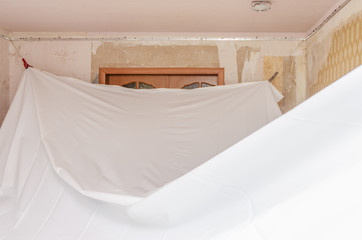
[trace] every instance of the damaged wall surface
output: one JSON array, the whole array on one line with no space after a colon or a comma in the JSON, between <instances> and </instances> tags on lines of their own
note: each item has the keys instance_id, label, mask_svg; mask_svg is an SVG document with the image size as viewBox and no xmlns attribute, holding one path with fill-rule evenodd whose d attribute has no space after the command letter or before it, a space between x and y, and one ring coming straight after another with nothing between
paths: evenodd
<instances>
[{"instance_id":1,"label":"damaged wall surface","mask_svg":"<svg viewBox=\"0 0 362 240\"><path fill-rule=\"evenodd\" d=\"M92 57L91 61L92 67L92 79L94 79L98 73L99 67L218 67L220 66L217 46L204 45L180 45L172 43L168 45L154 44L150 45L140 44L133 45L116 42L94 43L94 48L92 52Z\"/></svg>"},{"instance_id":2,"label":"damaged wall surface","mask_svg":"<svg viewBox=\"0 0 362 240\"><path fill-rule=\"evenodd\" d=\"M317 32L311 37L304 41L294 40L231 40L223 41L202 39L198 40L146 39L136 38L132 39L98 40L58 40L53 36L79 37L90 36L89 33L8 33L12 37L17 38L13 45L5 39L0 39L0 89L1 93L0 114L0 124L3 119L16 92L24 68L21 60L22 56L34 67L59 75L74 77L89 82L97 82L98 72L99 67L223 67L225 71L225 83L230 84L254 81L268 80L275 72L279 73L272 82L285 97L279 105L283 113L288 111L309 97L354 68L362 64L362 1L351 1ZM27 38L22 40L20 36Z\"/></svg>"},{"instance_id":3,"label":"damaged wall surface","mask_svg":"<svg viewBox=\"0 0 362 240\"><path fill-rule=\"evenodd\" d=\"M1 126L10 104L9 91L10 91L9 74L9 41L0 38L0 126ZM2 33L1 29L0 33Z\"/></svg>"},{"instance_id":4,"label":"damaged wall surface","mask_svg":"<svg viewBox=\"0 0 362 240\"><path fill-rule=\"evenodd\" d=\"M91 43L87 41L14 41L14 46L10 45L10 55L9 59L10 63L10 86L9 97L11 102L18 87L20 79L24 70L23 64L21 59L22 57L26 59L28 63L36 68L60 75L81 79L90 82L90 57Z\"/></svg>"},{"instance_id":5,"label":"damaged wall surface","mask_svg":"<svg viewBox=\"0 0 362 240\"><path fill-rule=\"evenodd\" d=\"M310 96L321 90L341 77L362 64L362 1L352 1L339 12L320 30L314 35L306 41L306 55L308 68L307 81L308 87L307 96Z\"/></svg>"},{"instance_id":6,"label":"damaged wall surface","mask_svg":"<svg viewBox=\"0 0 362 240\"><path fill-rule=\"evenodd\" d=\"M180 40L146 41L142 40L122 41L89 41L69 40L65 41L59 40L38 40L34 37L43 33L26 33L35 40L22 40L14 41L14 46L10 46L9 59L9 86L7 90L7 97L11 103L17 89L21 75L24 69L21 60L22 56L34 67L59 75L74 77L90 82L97 82L99 67L225 67L225 84L230 84L254 81L268 80L275 72L279 73L273 84L285 95L285 99L281 102L280 106L283 112L288 111L305 98L304 80L305 76L305 67L295 67L299 66L305 66L303 45L300 41L282 40L267 41L263 40L237 41L197 40ZM1 106L3 112L7 112L8 106ZM24 33L13 33L14 37Z\"/></svg>"},{"instance_id":7,"label":"damaged wall surface","mask_svg":"<svg viewBox=\"0 0 362 240\"><path fill-rule=\"evenodd\" d=\"M297 80L297 71L299 71L299 76L303 76L301 80L305 79L305 75L304 68L296 69L297 58L302 59L304 58L303 50L297 41L240 41L230 42L202 41L154 42L151 41L147 42L134 42L130 43L118 42L95 42L92 48L92 80L96 79L99 67L221 67L225 68L225 80L227 84L255 81L267 80L277 71L279 76L273 83L286 97L281 104L282 111L286 112L295 106L297 101L296 96L296 90L291 92L292 89L296 89ZM282 59L283 68L279 68L271 56L276 56ZM306 91L302 88L300 95L304 95ZM263 71L266 67L270 71ZM303 60L298 64L304 64Z\"/></svg>"}]
</instances>

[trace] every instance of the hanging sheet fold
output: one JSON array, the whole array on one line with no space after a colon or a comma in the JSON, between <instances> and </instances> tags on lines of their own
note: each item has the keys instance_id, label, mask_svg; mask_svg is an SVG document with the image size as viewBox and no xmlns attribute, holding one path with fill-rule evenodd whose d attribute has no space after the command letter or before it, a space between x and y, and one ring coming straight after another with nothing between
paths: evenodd
<instances>
[{"instance_id":1,"label":"hanging sheet fold","mask_svg":"<svg viewBox=\"0 0 362 240\"><path fill-rule=\"evenodd\" d=\"M177 89L136 90L113 86L92 85L74 79L57 76L31 68L26 70L18 98L27 105L22 108L17 106L17 111L22 111L28 114L27 118L34 119L38 134L51 163L58 175L73 187L85 195L111 202L128 205L138 201L170 182L185 174L280 115L277 102L281 98L269 82L263 82L189 90ZM24 127L27 123L23 122L12 127ZM15 149L15 151L22 153L23 149ZM16 175L15 169L11 174Z\"/></svg>"},{"instance_id":2,"label":"hanging sheet fold","mask_svg":"<svg viewBox=\"0 0 362 240\"><path fill-rule=\"evenodd\" d=\"M0 240L46 239L89 240L103 239L112 240L174 240L195 239L232 240L237 239L260 240L319 240L362 239L362 147L362 94L362 66L355 70L286 114L258 130L256 129L280 115L270 84L258 83L187 91L162 89L138 91L116 87L90 85L70 78L59 77L34 69L28 69L0 132ZM249 136L247 130L256 131Z\"/></svg>"}]
</instances>

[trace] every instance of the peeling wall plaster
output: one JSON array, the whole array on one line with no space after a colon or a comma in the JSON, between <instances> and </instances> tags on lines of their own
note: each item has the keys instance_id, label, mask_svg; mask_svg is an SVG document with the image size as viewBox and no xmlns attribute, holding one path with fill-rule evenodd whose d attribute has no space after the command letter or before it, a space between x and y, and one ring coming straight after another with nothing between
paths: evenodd
<instances>
[{"instance_id":1,"label":"peeling wall plaster","mask_svg":"<svg viewBox=\"0 0 362 240\"><path fill-rule=\"evenodd\" d=\"M14 41L16 48L9 44L8 71L8 86L2 95L5 100L0 108L3 113L9 108L5 101L11 102L17 89L22 74L24 70L21 58L24 57L29 63L35 67L55 74L77 78L85 81L92 82L96 79L99 67L225 67L225 84L232 84L240 82L258 81L270 78L270 74L264 71L265 57L279 56L284 57L293 56L304 59L304 53L299 41L211 41L195 40L143 41L139 40L131 41L70 41L36 40L36 33L27 35L34 37L34 41ZM297 69L294 75L283 74L283 81L275 84L288 86L296 81L296 75L303 76L303 68ZM295 106L296 100L291 98L296 96L292 94L280 105L283 113ZM267 65L271 72L279 67L272 64ZM302 90L297 92L302 100L305 96ZM303 85L304 78L300 77L297 84ZM279 86L282 92L286 91L283 86ZM42 38L45 33L41 33ZM68 35L63 33L64 37Z\"/></svg>"},{"instance_id":2,"label":"peeling wall plaster","mask_svg":"<svg viewBox=\"0 0 362 240\"><path fill-rule=\"evenodd\" d=\"M90 70L91 42L75 41L15 41L14 43L17 49L10 45L10 69L9 73L10 85L10 94L9 92L10 101L12 101L18 86L21 77L24 70L23 64L20 58L24 57L30 65L45 71L58 75L77 78L86 81L90 81Z\"/></svg>"},{"instance_id":3,"label":"peeling wall plaster","mask_svg":"<svg viewBox=\"0 0 362 240\"><path fill-rule=\"evenodd\" d=\"M218 42L217 44L218 48L220 67L223 67L225 72L225 84L233 84L238 83L238 67L236 59L237 59L237 54L235 44L232 42Z\"/></svg>"},{"instance_id":4,"label":"peeling wall plaster","mask_svg":"<svg viewBox=\"0 0 362 240\"><path fill-rule=\"evenodd\" d=\"M26 33L27 37L35 39L28 41L14 41L21 54L6 40L0 38L0 124L16 91L24 69L20 57L26 58L29 63L40 69L59 75L74 77L90 82L96 78L99 67L225 67L225 83L229 84L253 81L266 80L276 71L280 73L272 83L286 96L280 105L282 112L286 112L358 65L362 64L362 1L352 1L340 11L315 34L306 41L278 40L223 41L203 40L121 40L107 41L93 40L79 41L76 37L89 35L89 33ZM54 37L55 34L64 37L75 37L75 40L61 41L45 40L37 41L38 37ZM23 36L24 33L6 33L7 36L16 37ZM106 36L106 33L97 33L99 37Z\"/></svg>"},{"instance_id":5,"label":"peeling wall plaster","mask_svg":"<svg viewBox=\"0 0 362 240\"><path fill-rule=\"evenodd\" d=\"M286 112L290 110L296 106L297 102L297 92L302 92L301 88L297 84L297 71L305 71L303 68L297 68L297 56L265 56L264 59L264 80L267 80L271 78L276 71L279 74L274 78L272 82L275 87L284 95L284 99L279 103L282 112ZM306 75L302 72L298 74Z\"/></svg>"},{"instance_id":6,"label":"peeling wall plaster","mask_svg":"<svg viewBox=\"0 0 362 240\"><path fill-rule=\"evenodd\" d=\"M296 64L295 63L296 71L295 82L296 84L296 105L297 105L305 100L306 100L307 96L307 62L305 56L296 56L296 60L295 58Z\"/></svg>"},{"instance_id":7,"label":"peeling wall plaster","mask_svg":"<svg viewBox=\"0 0 362 240\"><path fill-rule=\"evenodd\" d=\"M285 97L279 105L283 113L288 111L305 99L306 95L305 81L306 77L305 58L304 44L300 42L260 41L253 41L246 45L237 44L237 54L238 76L238 82L247 82L252 81L267 80L271 78L275 72L278 72L277 77L271 82ZM295 89L293 92L291 88Z\"/></svg>"},{"instance_id":8,"label":"peeling wall plaster","mask_svg":"<svg viewBox=\"0 0 362 240\"><path fill-rule=\"evenodd\" d=\"M262 80L263 73L263 69L262 54L260 49L247 48L246 55L243 63L239 64L244 66L241 72L241 78L240 82L245 82L258 81Z\"/></svg>"},{"instance_id":9,"label":"peeling wall plaster","mask_svg":"<svg viewBox=\"0 0 362 240\"><path fill-rule=\"evenodd\" d=\"M9 95L10 88L9 77L9 41L1 39L0 40L0 126L1 126L10 104Z\"/></svg>"},{"instance_id":10,"label":"peeling wall plaster","mask_svg":"<svg viewBox=\"0 0 362 240\"><path fill-rule=\"evenodd\" d=\"M24 69L21 59L23 57L34 67L59 75L72 77L91 82L97 77L99 67L225 67L225 84L232 84L240 82L244 82L265 80L270 78L270 73L265 71L265 63L272 73L281 67L267 60L282 57L283 61L278 64L284 64L287 60L297 64L297 59L304 59L304 50L299 41L261 41L257 40L251 41L174 40L145 41L141 40L127 41L116 40L112 41L91 41L69 40L64 41L50 40L36 40L37 33L27 33L35 39L14 41L16 48L3 39L9 48L7 56L8 72L4 71L9 83L2 96L5 100L1 106L1 112L6 112L8 108L6 101L11 102L14 96ZM296 67L294 72L279 73L283 76L281 83L277 81L273 84L277 84L283 93L291 83L303 86L305 79L304 68ZM304 101L305 93L298 89L296 94L289 94L281 105L284 113L296 105L296 95ZM45 33L39 33L42 38ZM62 36L69 36L64 32Z\"/></svg>"},{"instance_id":11,"label":"peeling wall plaster","mask_svg":"<svg viewBox=\"0 0 362 240\"><path fill-rule=\"evenodd\" d=\"M362 64L362 1L352 1L332 18L325 26L312 37L306 41L306 51L307 67L308 71L307 76L308 97L314 94L335 81L345 74Z\"/></svg>"},{"instance_id":12,"label":"peeling wall plaster","mask_svg":"<svg viewBox=\"0 0 362 240\"><path fill-rule=\"evenodd\" d=\"M252 79L252 75L251 70L248 69L249 66L248 66L251 60L251 55L253 55L257 54L260 50L256 49L253 49L247 46L242 46L244 47L240 47L237 51L237 60L236 58L238 69L238 81L239 83L246 82L248 78L249 79Z\"/></svg>"},{"instance_id":13,"label":"peeling wall plaster","mask_svg":"<svg viewBox=\"0 0 362 240\"><path fill-rule=\"evenodd\" d=\"M292 61L294 67L296 63L295 55L304 59L304 52L300 50L300 43L296 41L248 41L243 43L235 41L222 42L210 41L179 41L151 42L135 41L131 43L127 42L94 42L92 48L92 55L91 64L92 74L91 78L96 81L99 67L225 67L225 83L230 84L244 82L268 80L278 67L274 66L274 62L270 62L268 66L272 71L271 75L265 76L264 57L270 54L275 54L289 60L283 60L280 64L286 64ZM280 91L288 95L281 104L281 108L284 113L296 105L296 93L290 95L290 86L296 87L296 79L297 71L305 71L305 68L295 68L293 72L280 72L283 77L283 81L276 83L279 87ZM305 96L304 90L297 91L300 96ZM305 76L305 73L299 73L299 76ZM305 81L302 77L298 81ZM285 58L292 56L294 58Z\"/></svg>"},{"instance_id":14,"label":"peeling wall plaster","mask_svg":"<svg viewBox=\"0 0 362 240\"><path fill-rule=\"evenodd\" d=\"M265 56L264 59L264 67L263 80L268 80L276 73L274 72L278 72L278 74L272 81L273 85L281 92L283 91L283 67L284 57L280 56Z\"/></svg>"},{"instance_id":15,"label":"peeling wall plaster","mask_svg":"<svg viewBox=\"0 0 362 240\"><path fill-rule=\"evenodd\" d=\"M92 79L94 79L100 67L218 67L220 66L217 46L193 45L178 45L176 42L171 45L156 45L146 46L141 43L137 45L131 45L118 42L104 42L106 43L99 44L94 54L92 54L91 64L92 74Z\"/></svg>"},{"instance_id":16,"label":"peeling wall plaster","mask_svg":"<svg viewBox=\"0 0 362 240\"><path fill-rule=\"evenodd\" d=\"M284 96L284 98L281 103L281 108L282 112L286 112L290 110L296 106L296 94L297 90L296 83L296 57L292 56L288 56L290 57L283 57L283 88L282 92Z\"/></svg>"}]
</instances>

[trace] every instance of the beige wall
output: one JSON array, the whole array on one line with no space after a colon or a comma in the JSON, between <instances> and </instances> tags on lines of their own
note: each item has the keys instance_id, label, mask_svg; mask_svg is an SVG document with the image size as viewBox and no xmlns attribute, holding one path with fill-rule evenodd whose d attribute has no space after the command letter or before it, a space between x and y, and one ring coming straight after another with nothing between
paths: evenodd
<instances>
[{"instance_id":1,"label":"beige wall","mask_svg":"<svg viewBox=\"0 0 362 240\"><path fill-rule=\"evenodd\" d=\"M307 87L308 97L319 91L355 68L362 64L362 1L358 0L353 0L340 11L320 30L314 35L306 41L306 55L308 72L307 77Z\"/></svg>"},{"instance_id":2,"label":"beige wall","mask_svg":"<svg viewBox=\"0 0 362 240\"><path fill-rule=\"evenodd\" d=\"M286 97L280 105L283 112L288 111L305 98L305 66L304 49L303 44L298 41L234 41L180 40L145 41L139 40L113 41L63 40L28 40L24 41L14 41L14 45L10 45L8 73L9 84L3 96L11 102L16 92L22 74L24 70L21 59L23 56L32 66L59 75L74 77L90 82L96 81L99 67L225 67L225 84L265 80L269 79L277 70L279 74L273 82ZM1 108L4 113L8 110L5 103ZM33 38L37 33L26 33Z\"/></svg>"},{"instance_id":3,"label":"beige wall","mask_svg":"<svg viewBox=\"0 0 362 240\"><path fill-rule=\"evenodd\" d=\"M78 78L89 82L96 81L99 67L224 67L226 84L265 80L269 79L276 71L279 73L272 83L282 92L285 97L280 104L282 111L286 112L304 100L362 63L362 0L353 0L336 14L328 23L309 39L305 41L277 40L224 41L212 40L170 40L160 39L144 40L140 38L109 41L73 40L37 40L37 37L48 38L58 37L60 33L10 33L14 37L30 37L35 40L14 41L15 47L6 40L0 38L0 124L14 96L24 69L21 60L22 56L35 67L55 74ZM86 33L61 33L61 36L79 37L90 36ZM103 34L97 33L96 38L101 38Z\"/></svg>"},{"instance_id":4,"label":"beige wall","mask_svg":"<svg viewBox=\"0 0 362 240\"><path fill-rule=\"evenodd\" d=\"M30 65L42 70L58 75L72 77L86 81L90 81L90 69L91 43L88 41L14 41L14 46L10 44L10 55L9 59L10 63L9 77L10 81L9 98L11 102L15 94L24 70L23 64L21 58L24 57Z\"/></svg>"},{"instance_id":5,"label":"beige wall","mask_svg":"<svg viewBox=\"0 0 362 240\"><path fill-rule=\"evenodd\" d=\"M297 95L305 97L305 88L298 85L298 91L293 89L297 89L296 86L300 82L304 82L305 76L305 68L297 68L296 65L305 65L303 48L299 41L258 41L150 41L144 42L140 41L124 42L93 42L91 62L92 74L92 79L96 78L99 67L207 67L221 67L225 68L225 78L226 84L265 80L269 79L276 71L280 72L277 78L274 82L281 92L286 96L281 105L282 111L286 112L296 105L297 101ZM272 59L281 57L283 68L279 68ZM266 64L269 71L264 71Z\"/></svg>"},{"instance_id":6,"label":"beige wall","mask_svg":"<svg viewBox=\"0 0 362 240\"><path fill-rule=\"evenodd\" d=\"M24 69L21 60L22 56L35 67L55 74L78 78L89 82L96 81L99 67L220 67L224 67L226 84L265 80L269 79L276 71L279 73L272 83L282 92L285 97L280 106L283 112L287 112L299 103L362 63L362 1L353 0L339 12L321 29L307 41L275 40L226 41L208 40L155 40L143 40L139 38L132 40L97 41L85 40L36 40L37 36L44 37L44 33L12 33L15 37L19 35L33 37L32 41L14 41L16 48L6 40L0 39L0 79L1 83L0 124L14 96ZM56 33L47 33L46 37L54 37ZM87 33L76 34L76 36L83 36Z\"/></svg>"},{"instance_id":7,"label":"beige wall","mask_svg":"<svg viewBox=\"0 0 362 240\"><path fill-rule=\"evenodd\" d=\"M9 41L0 38L0 125L1 127L4 118L9 107L9 93L10 89L9 80Z\"/></svg>"}]
</instances>

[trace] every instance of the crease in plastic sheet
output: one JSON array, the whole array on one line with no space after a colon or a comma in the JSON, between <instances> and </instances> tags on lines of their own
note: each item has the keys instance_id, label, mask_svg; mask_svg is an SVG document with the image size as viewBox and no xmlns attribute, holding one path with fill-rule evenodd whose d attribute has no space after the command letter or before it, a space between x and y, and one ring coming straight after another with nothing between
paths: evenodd
<instances>
[{"instance_id":1,"label":"crease in plastic sheet","mask_svg":"<svg viewBox=\"0 0 362 240\"><path fill-rule=\"evenodd\" d=\"M362 96L360 92L362 71L360 67L281 117L258 130L266 120L271 121L280 114L273 93L268 94L274 102L263 118L258 110L265 111L265 91L269 87L263 83L244 84L244 89L252 92L243 94L239 85L193 91L167 90L137 91L115 87L89 85L69 78L59 77L33 69L27 69L23 82L30 81L37 113L25 112L20 103L27 103L22 91L18 93L0 132L0 154L1 182L0 209L6 209L0 217L0 239L69 239L182 240L186 239L313 240L361 239L362 209L362 150L360 146L362 139ZM3 195L4 191L13 192L3 187L4 175L9 175L10 168L4 168L8 161L32 161L20 153L22 159L9 157L8 153L11 145L21 152L24 145L18 144L22 134L43 143L33 168L28 169L27 164L19 164L20 170L11 169L14 174L29 172L29 179L16 174L13 183L5 186L17 189L22 185L26 194ZM191 155L197 163L190 166L184 161L174 162L166 168L157 168L158 160L168 156L161 153L156 157L149 146L156 132L171 134L175 141L166 141L158 135L158 143L167 144L171 153L176 152L179 159ZM45 173L40 166L50 162L54 168L65 169L78 185L72 187L52 169ZM123 151L112 151L123 146L132 153L144 152L149 162L135 159L133 155L127 157ZM227 92L227 104L221 105L219 114L212 115L215 110L214 104L222 102L222 91ZM176 147L174 143L199 142L205 137L204 146ZM259 125L248 135L242 127L254 123ZM246 107L240 115L232 115L239 106ZM17 121L18 117L25 113L24 117L38 121ZM123 201L122 196L138 197L136 201ZM170 111L158 111L163 104L172 107ZM13 220L27 206L16 226ZM171 122L168 113L173 117L181 117L182 121ZM119 118L119 113L125 114L132 113L132 118ZM127 176L127 171L143 173L137 176ZM214 148L215 141L222 139L220 149ZM209 124L194 125L193 118ZM193 94L207 101L192 101ZM180 101L176 104L173 100L174 95L180 95ZM255 112L258 117L253 120L246 118ZM63 196L58 203L56 197L63 192ZM275 116L268 115L275 106ZM56 208L50 218L51 209L56 203ZM153 122L152 128L143 122ZM254 101L262 105L252 105L250 101ZM101 179L106 174L106 182ZM205 115L207 119L199 120ZM96 135L100 132L106 136ZM109 179L116 181L110 184Z\"/></svg>"}]
</instances>

